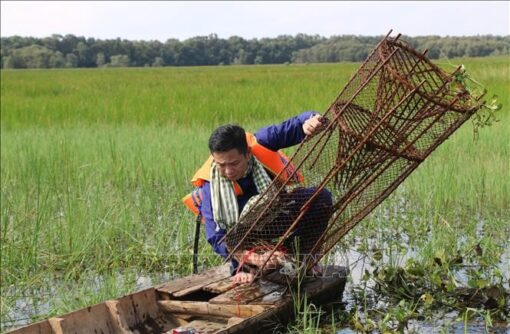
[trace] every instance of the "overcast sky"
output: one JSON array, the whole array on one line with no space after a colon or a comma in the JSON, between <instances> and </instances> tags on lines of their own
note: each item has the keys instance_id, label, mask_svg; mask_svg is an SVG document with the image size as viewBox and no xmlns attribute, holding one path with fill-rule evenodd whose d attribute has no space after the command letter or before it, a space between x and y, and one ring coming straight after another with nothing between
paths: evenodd
<instances>
[{"instance_id":1,"label":"overcast sky","mask_svg":"<svg viewBox=\"0 0 510 334\"><path fill-rule=\"evenodd\" d=\"M42 1L26 2L1 0L1 37L14 35L44 37L54 34L68 34L105 39L118 37L133 40L147 40L156 39L162 41L172 38L183 39L215 33L222 39L235 35L247 38L275 37L284 34L294 35L298 33L317 34L326 37L345 34L368 35L384 35L391 29L396 33L414 36L425 35L458 36L487 34L510 35L510 1L420 1L314 2L300 1L254 2L220 1L171 2L105 1L92 2L84 1Z\"/></svg>"}]
</instances>

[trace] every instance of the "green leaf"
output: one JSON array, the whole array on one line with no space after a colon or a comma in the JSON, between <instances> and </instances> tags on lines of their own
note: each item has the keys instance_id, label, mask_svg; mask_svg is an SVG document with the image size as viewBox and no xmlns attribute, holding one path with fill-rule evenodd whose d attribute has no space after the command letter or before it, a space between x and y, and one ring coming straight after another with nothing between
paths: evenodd
<instances>
[{"instance_id":1,"label":"green leaf","mask_svg":"<svg viewBox=\"0 0 510 334\"><path fill-rule=\"evenodd\" d=\"M436 286L440 287L442 284L442 279L441 279L439 271L434 271L431 276L431 280Z\"/></svg>"},{"instance_id":2,"label":"green leaf","mask_svg":"<svg viewBox=\"0 0 510 334\"><path fill-rule=\"evenodd\" d=\"M428 306L432 304L434 300L433 296L431 294L427 293L426 293L422 295L421 294L420 298L424 303L424 304Z\"/></svg>"},{"instance_id":3,"label":"green leaf","mask_svg":"<svg viewBox=\"0 0 510 334\"><path fill-rule=\"evenodd\" d=\"M479 288L484 288L488 286L489 282L487 279L477 279L476 282L476 286Z\"/></svg>"},{"instance_id":4,"label":"green leaf","mask_svg":"<svg viewBox=\"0 0 510 334\"><path fill-rule=\"evenodd\" d=\"M375 250L377 251L374 251L373 257L376 261L380 261L383 257L383 255L381 251L379 250Z\"/></svg>"}]
</instances>

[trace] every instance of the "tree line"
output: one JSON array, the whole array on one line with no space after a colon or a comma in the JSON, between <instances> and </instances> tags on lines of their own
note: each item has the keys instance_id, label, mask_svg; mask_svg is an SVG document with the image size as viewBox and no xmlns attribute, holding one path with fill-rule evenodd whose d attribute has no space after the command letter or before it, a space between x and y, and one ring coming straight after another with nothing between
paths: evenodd
<instances>
[{"instance_id":1,"label":"tree line","mask_svg":"<svg viewBox=\"0 0 510 334\"><path fill-rule=\"evenodd\" d=\"M102 40L69 34L63 35L55 34L49 37L41 38L14 36L1 38L0 63L2 68L67 68L82 67L86 68L99 67L188 66L209 65L305 63L338 62L347 61L356 62L363 61L383 36L366 36L344 35L327 38L316 35L298 34L294 36L284 35L273 38L252 39L248 40L238 36L233 36L226 39L219 38L216 34L195 37L180 41L176 39L168 39L164 43L156 40L144 41L133 41L119 38ZM510 55L510 36L501 36L485 35L481 36L453 37L427 36L400 38L419 50L429 49L428 57L432 59L443 57L482 57L494 55Z\"/></svg>"}]
</instances>

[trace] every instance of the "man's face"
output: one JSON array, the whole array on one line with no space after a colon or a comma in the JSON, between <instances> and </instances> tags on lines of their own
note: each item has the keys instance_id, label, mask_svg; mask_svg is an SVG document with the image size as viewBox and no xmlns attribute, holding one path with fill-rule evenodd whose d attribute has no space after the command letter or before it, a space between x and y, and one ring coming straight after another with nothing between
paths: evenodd
<instances>
[{"instance_id":1,"label":"man's face","mask_svg":"<svg viewBox=\"0 0 510 334\"><path fill-rule=\"evenodd\" d=\"M251 153L248 152L246 155L242 154L236 149L234 149L224 152L216 152L212 153L214 160L218 166L221 175L233 181L237 180L243 177L248 167L248 163L251 157Z\"/></svg>"}]
</instances>

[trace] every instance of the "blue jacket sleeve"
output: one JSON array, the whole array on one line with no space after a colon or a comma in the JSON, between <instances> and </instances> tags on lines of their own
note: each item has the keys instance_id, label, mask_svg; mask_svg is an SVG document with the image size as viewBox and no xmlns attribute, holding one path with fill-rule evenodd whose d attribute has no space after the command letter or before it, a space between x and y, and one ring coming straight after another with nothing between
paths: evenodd
<instances>
[{"instance_id":1,"label":"blue jacket sleeve","mask_svg":"<svg viewBox=\"0 0 510 334\"><path fill-rule=\"evenodd\" d=\"M291 118L277 125L272 125L262 128L255 133L255 135L257 142L265 147L274 151L299 144L305 137L302 127L305 121L316 114L318 113L314 111L306 111L299 115Z\"/></svg>"},{"instance_id":2,"label":"blue jacket sleeve","mask_svg":"<svg viewBox=\"0 0 510 334\"><path fill-rule=\"evenodd\" d=\"M206 182L202 187L202 198L201 213L205 221L205 228L206 238L209 243L213 248L214 252L225 258L228 256L227 248L226 247L225 242L220 242L226 233L227 232L223 229L218 230L220 231L216 231L216 224L213 217L212 206L211 202L210 183Z\"/></svg>"}]
</instances>

